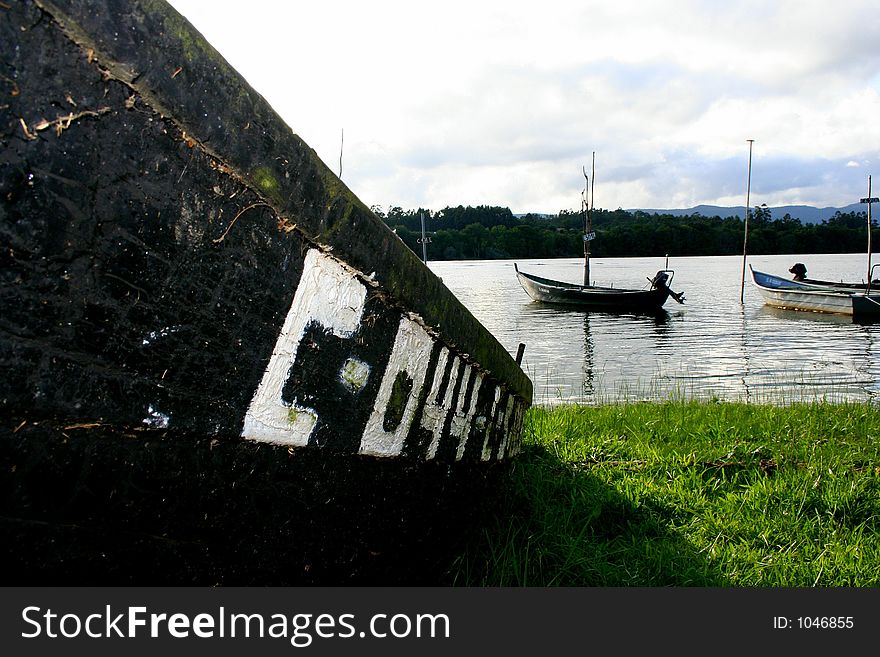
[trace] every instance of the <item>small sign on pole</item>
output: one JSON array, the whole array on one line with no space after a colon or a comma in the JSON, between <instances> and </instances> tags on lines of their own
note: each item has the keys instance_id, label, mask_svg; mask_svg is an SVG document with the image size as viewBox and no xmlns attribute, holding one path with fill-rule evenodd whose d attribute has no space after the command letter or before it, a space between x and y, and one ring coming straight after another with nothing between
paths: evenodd
<instances>
[{"instance_id":1,"label":"small sign on pole","mask_svg":"<svg viewBox=\"0 0 880 657\"><path fill-rule=\"evenodd\" d=\"M597 233L593 232L589 232L583 236L583 240L586 242L595 239Z\"/></svg>"}]
</instances>

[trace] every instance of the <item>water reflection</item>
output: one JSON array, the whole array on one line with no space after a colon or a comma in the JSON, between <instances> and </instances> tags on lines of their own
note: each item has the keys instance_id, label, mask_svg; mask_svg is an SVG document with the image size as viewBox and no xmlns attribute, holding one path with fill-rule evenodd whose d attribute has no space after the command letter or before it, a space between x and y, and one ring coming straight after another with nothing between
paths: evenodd
<instances>
[{"instance_id":1,"label":"water reflection","mask_svg":"<svg viewBox=\"0 0 880 657\"><path fill-rule=\"evenodd\" d=\"M740 349L739 358L741 359L743 372L740 379L743 391L743 401L752 402L752 392L749 385L751 364L750 353L747 341L748 334L747 325L747 316L744 305L740 310L740 323L741 329L739 335L739 345Z\"/></svg>"},{"instance_id":2,"label":"water reflection","mask_svg":"<svg viewBox=\"0 0 880 657\"><path fill-rule=\"evenodd\" d=\"M763 305L758 311L759 315L789 322L802 322L808 331L810 326L817 323L840 324L853 324L852 318L848 316L817 312L786 309Z\"/></svg>"},{"instance_id":3,"label":"water reflection","mask_svg":"<svg viewBox=\"0 0 880 657\"><path fill-rule=\"evenodd\" d=\"M584 329L584 347L583 376L582 395L587 398L592 397L595 393L594 382L595 384L594 369L594 346L593 339L590 328L590 314L585 312L583 321Z\"/></svg>"}]
</instances>

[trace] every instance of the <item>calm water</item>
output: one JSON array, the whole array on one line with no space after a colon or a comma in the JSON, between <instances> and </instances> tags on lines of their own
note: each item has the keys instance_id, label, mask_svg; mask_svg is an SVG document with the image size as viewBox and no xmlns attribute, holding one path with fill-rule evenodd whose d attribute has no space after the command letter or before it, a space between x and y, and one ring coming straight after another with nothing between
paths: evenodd
<instances>
[{"instance_id":1,"label":"calm water","mask_svg":"<svg viewBox=\"0 0 880 657\"><path fill-rule=\"evenodd\" d=\"M687 294L684 306L669 298L660 317L612 314L554 307L532 302L517 282L512 261L429 261L430 267L513 356L520 342L526 344L523 366L535 385L535 404L575 401L590 403L624 400L688 397L779 403L820 399L865 401L880 398L880 324L859 325L844 317L768 308L747 276L744 305L740 301L743 256L669 258L669 268L675 271L672 289ZM805 262L810 278L863 281L867 269L865 254L823 255L750 256L747 262L757 269L789 277L788 268L796 262ZM665 258L592 258L591 276L595 284L642 289L648 277L665 267ZM554 279L577 282L583 279L583 259L516 260L521 270Z\"/></svg>"}]
</instances>

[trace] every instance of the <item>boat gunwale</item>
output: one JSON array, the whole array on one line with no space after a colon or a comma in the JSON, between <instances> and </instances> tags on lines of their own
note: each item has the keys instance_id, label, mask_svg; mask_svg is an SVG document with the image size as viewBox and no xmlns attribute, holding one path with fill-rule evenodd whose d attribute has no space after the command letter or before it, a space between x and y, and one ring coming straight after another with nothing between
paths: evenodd
<instances>
[{"instance_id":1,"label":"boat gunwale","mask_svg":"<svg viewBox=\"0 0 880 657\"><path fill-rule=\"evenodd\" d=\"M649 289L619 288L599 286L587 286L544 278L517 270L516 272L518 277L524 278L536 284L544 285L548 287L566 291L573 290L588 293L592 292L601 293L628 294L646 294L655 292L655 288Z\"/></svg>"}]
</instances>

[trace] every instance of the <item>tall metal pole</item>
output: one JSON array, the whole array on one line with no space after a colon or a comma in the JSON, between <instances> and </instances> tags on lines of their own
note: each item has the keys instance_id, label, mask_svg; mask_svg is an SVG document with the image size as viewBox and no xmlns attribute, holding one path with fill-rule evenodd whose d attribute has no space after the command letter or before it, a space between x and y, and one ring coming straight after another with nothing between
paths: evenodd
<instances>
[{"instance_id":1,"label":"tall metal pole","mask_svg":"<svg viewBox=\"0 0 880 657\"><path fill-rule=\"evenodd\" d=\"M585 179L585 187L582 194L582 204L584 227L583 241L584 245L584 271L583 284L586 288L590 283L590 241L589 236L590 230L589 193L589 179L584 168L582 167L583 174Z\"/></svg>"},{"instance_id":2,"label":"tall metal pole","mask_svg":"<svg viewBox=\"0 0 880 657\"><path fill-rule=\"evenodd\" d=\"M591 213L594 208L594 198L595 176L595 150L592 154L592 160L591 179L590 183L591 187L590 196L590 207Z\"/></svg>"},{"instance_id":3,"label":"tall metal pole","mask_svg":"<svg viewBox=\"0 0 880 657\"><path fill-rule=\"evenodd\" d=\"M871 281L872 259L872 245L871 241L872 229L872 220L871 207L873 202L880 202L880 199L871 196L871 177L869 174L868 179L868 197L860 199L860 203L868 203L867 220L867 277L868 289L870 289Z\"/></svg>"},{"instance_id":4,"label":"tall metal pole","mask_svg":"<svg viewBox=\"0 0 880 657\"><path fill-rule=\"evenodd\" d=\"M751 171L752 149L753 139L748 139L749 147L748 172L747 185L747 193L745 214L744 227L743 262L742 267L741 294L741 304L744 304L744 289L747 249L748 225L750 210L750 183Z\"/></svg>"},{"instance_id":5,"label":"tall metal pole","mask_svg":"<svg viewBox=\"0 0 880 657\"><path fill-rule=\"evenodd\" d=\"M594 206L592 202L594 195L595 167L595 151L592 154L592 178L587 177L585 170L583 172L585 179L585 187L582 200L584 215L584 284L585 287L590 286L590 254L591 256L590 241L595 237L592 233L591 211Z\"/></svg>"},{"instance_id":6,"label":"tall metal pole","mask_svg":"<svg viewBox=\"0 0 880 657\"><path fill-rule=\"evenodd\" d=\"M430 240L430 238L426 237L425 230L425 225L424 212L420 212L421 228L421 239L417 240L422 244L423 258L423 262L427 265L426 245Z\"/></svg>"},{"instance_id":7,"label":"tall metal pole","mask_svg":"<svg viewBox=\"0 0 880 657\"><path fill-rule=\"evenodd\" d=\"M872 263L871 224L872 221L871 212L872 199L871 194L871 174L868 177L868 191L867 198L868 202L867 223L867 275L866 280L870 287Z\"/></svg>"},{"instance_id":8,"label":"tall metal pole","mask_svg":"<svg viewBox=\"0 0 880 657\"><path fill-rule=\"evenodd\" d=\"M339 176L340 180L342 179L343 159L344 134L344 128L342 128L341 131L340 149L339 162Z\"/></svg>"}]
</instances>

